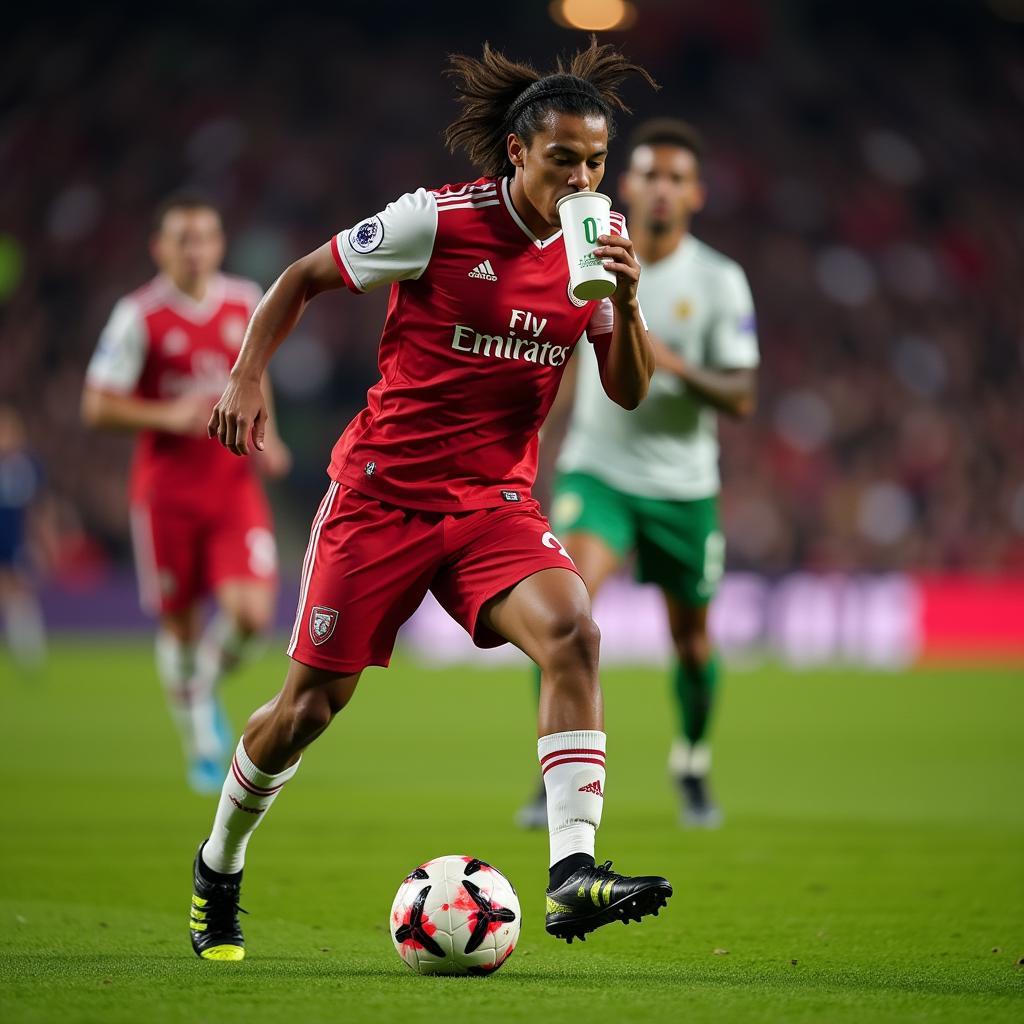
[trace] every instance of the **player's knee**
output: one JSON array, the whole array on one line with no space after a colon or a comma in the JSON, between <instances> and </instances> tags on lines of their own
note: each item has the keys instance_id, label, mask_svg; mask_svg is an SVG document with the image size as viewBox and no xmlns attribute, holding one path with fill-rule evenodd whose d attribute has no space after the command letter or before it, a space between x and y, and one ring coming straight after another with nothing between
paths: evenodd
<instances>
[{"instance_id":1,"label":"player's knee","mask_svg":"<svg viewBox=\"0 0 1024 1024\"><path fill-rule=\"evenodd\" d=\"M712 657L712 649L710 639L706 631L701 629L674 630L672 638L677 656L683 664L701 666L706 665Z\"/></svg>"},{"instance_id":2,"label":"player's knee","mask_svg":"<svg viewBox=\"0 0 1024 1024\"><path fill-rule=\"evenodd\" d=\"M555 615L546 625L542 669L553 671L575 669L596 677L600 644L600 630L588 611L579 610Z\"/></svg>"},{"instance_id":3,"label":"player's knee","mask_svg":"<svg viewBox=\"0 0 1024 1024\"><path fill-rule=\"evenodd\" d=\"M355 687L348 677L339 677L303 691L293 698L288 706L290 731L293 737L304 744L310 742L326 729L335 715L345 707L354 693Z\"/></svg>"},{"instance_id":4,"label":"player's knee","mask_svg":"<svg viewBox=\"0 0 1024 1024\"><path fill-rule=\"evenodd\" d=\"M272 616L270 609L254 606L241 608L235 615L235 625L238 632L245 638L262 635L270 629Z\"/></svg>"},{"instance_id":5,"label":"player's knee","mask_svg":"<svg viewBox=\"0 0 1024 1024\"><path fill-rule=\"evenodd\" d=\"M294 741L304 745L310 742L325 731L340 707L332 700L327 692L318 689L303 693L294 700L290 709L289 731Z\"/></svg>"}]
</instances>

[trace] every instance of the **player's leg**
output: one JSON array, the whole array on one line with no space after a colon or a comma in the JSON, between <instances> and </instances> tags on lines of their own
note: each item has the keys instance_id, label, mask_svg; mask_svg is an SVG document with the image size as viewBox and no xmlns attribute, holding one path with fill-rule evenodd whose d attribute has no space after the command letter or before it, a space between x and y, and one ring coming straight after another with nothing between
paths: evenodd
<instances>
[{"instance_id":1,"label":"player's leg","mask_svg":"<svg viewBox=\"0 0 1024 1024\"><path fill-rule=\"evenodd\" d=\"M194 689L209 697L216 709L218 728L226 749L232 745L232 735L218 687L224 677L253 655L263 635L272 623L276 598L277 555L268 505L259 483L250 478L208 522L203 535L202 568L204 587L215 595L216 611L204 630L197 649Z\"/></svg>"},{"instance_id":2,"label":"player's leg","mask_svg":"<svg viewBox=\"0 0 1024 1024\"><path fill-rule=\"evenodd\" d=\"M566 535L564 545L584 580L591 598L595 597L602 585L620 566L621 558L603 538L593 533L579 532ZM520 827L532 829L546 828L548 823L547 810L547 794L542 778L534 797L520 808L515 818ZM542 669L535 663L533 667L538 703L541 695Z\"/></svg>"},{"instance_id":3,"label":"player's leg","mask_svg":"<svg viewBox=\"0 0 1024 1024\"><path fill-rule=\"evenodd\" d=\"M552 524L582 577L593 600L605 582L620 566L625 554L632 547L634 531L630 513L617 492L589 473L561 473L555 480L552 499ZM545 787L542 779L533 798L518 810L515 821L523 828L547 828L547 803ZM535 664L533 671L538 700L540 696L541 671Z\"/></svg>"},{"instance_id":4,"label":"player's leg","mask_svg":"<svg viewBox=\"0 0 1024 1024\"><path fill-rule=\"evenodd\" d=\"M570 941L614 920L636 920L663 907L672 890L667 880L658 876L624 876L612 871L610 862L597 866L594 857L596 831L601 821L606 780L602 695L598 675L599 633L590 613L590 599L582 579L564 568L548 568L535 572L481 607L481 624L523 649L541 669L542 682L538 716L538 753L547 793L550 851L546 926L549 933Z\"/></svg>"},{"instance_id":5,"label":"player's leg","mask_svg":"<svg viewBox=\"0 0 1024 1024\"><path fill-rule=\"evenodd\" d=\"M251 655L260 637L271 625L275 607L277 575L277 554L269 507L260 484L254 479L247 479L208 526L204 539L203 568L206 585L215 596L218 611L205 630L197 655L197 668L201 683L213 689L223 677Z\"/></svg>"},{"instance_id":6,"label":"player's leg","mask_svg":"<svg viewBox=\"0 0 1024 1024\"><path fill-rule=\"evenodd\" d=\"M683 801L683 822L694 827L714 828L721 824L721 813L711 794L708 778L711 761L709 729L718 686L719 667L707 629L708 605L691 605L667 593L665 597L669 625L677 660L673 681L673 691L678 713L678 733L670 753L670 769Z\"/></svg>"},{"instance_id":7,"label":"player's leg","mask_svg":"<svg viewBox=\"0 0 1024 1024\"><path fill-rule=\"evenodd\" d=\"M204 846L202 860L205 866L219 874L234 875L242 870L248 840L282 786L295 774L302 751L321 734L354 694L360 673L340 674L291 661L282 690L271 700L252 713L239 742L223 787L211 834Z\"/></svg>"},{"instance_id":8,"label":"player's leg","mask_svg":"<svg viewBox=\"0 0 1024 1024\"><path fill-rule=\"evenodd\" d=\"M210 794L219 793L231 740L216 694L200 670L197 648L201 647L201 609L197 602L185 607L163 612L160 616L155 643L156 663L170 713L179 734L187 765L189 784L197 793Z\"/></svg>"},{"instance_id":9,"label":"player's leg","mask_svg":"<svg viewBox=\"0 0 1024 1024\"><path fill-rule=\"evenodd\" d=\"M224 746L231 747L232 733L218 688L225 676L254 655L264 634L272 623L277 590L272 583L243 578L224 580L215 590L216 612L204 629L196 650L193 690L203 694L212 701L216 711L217 728Z\"/></svg>"},{"instance_id":10,"label":"player's leg","mask_svg":"<svg viewBox=\"0 0 1024 1024\"><path fill-rule=\"evenodd\" d=\"M17 663L27 669L39 669L46 660L46 637L43 616L38 597L30 583L12 561L6 565L0 553L0 611L3 617L6 641L11 654Z\"/></svg>"},{"instance_id":11,"label":"player's leg","mask_svg":"<svg viewBox=\"0 0 1024 1024\"><path fill-rule=\"evenodd\" d=\"M669 628L676 656L672 671L672 692L678 714L678 731L671 750L669 765L683 804L682 823L700 827L717 827L722 817L711 796L707 778L710 761L708 730L717 690L718 665L707 629L708 606L722 575L724 560L724 541L718 528L717 499L708 498L690 501L662 501L635 498L639 521L637 570L640 580L657 584L663 592Z\"/></svg>"},{"instance_id":12,"label":"player's leg","mask_svg":"<svg viewBox=\"0 0 1024 1024\"><path fill-rule=\"evenodd\" d=\"M547 568L531 575L483 606L480 616L483 624L523 650L540 668L542 681L538 712L539 735L568 730L600 730L603 726L602 698L598 676L599 632L590 614L590 598L582 579L575 572L560 568Z\"/></svg>"},{"instance_id":13,"label":"player's leg","mask_svg":"<svg viewBox=\"0 0 1024 1024\"><path fill-rule=\"evenodd\" d=\"M186 762L189 784L196 792L213 794L219 791L227 748L219 724L217 708L208 691L196 687L196 647L200 632L200 609L196 602L181 608L175 608L160 613L155 641L156 666L170 714L178 732Z\"/></svg>"},{"instance_id":14,"label":"player's leg","mask_svg":"<svg viewBox=\"0 0 1024 1024\"><path fill-rule=\"evenodd\" d=\"M202 958L236 960L244 957L244 945L237 917L241 875L248 840L285 783L295 774L302 751L319 735L353 695L362 669L369 665L387 665L398 629L421 602L443 552L436 518L412 516L332 483L315 516L302 572L298 608L287 652L292 658L281 693L251 715L225 778L213 826L195 859L191 929L193 948Z\"/></svg>"},{"instance_id":15,"label":"player's leg","mask_svg":"<svg viewBox=\"0 0 1024 1024\"><path fill-rule=\"evenodd\" d=\"M272 625L276 600L276 589L273 583L245 578L233 578L222 581L215 589L216 613L205 629L197 650L197 669L215 687L223 677L251 658L257 649L261 638Z\"/></svg>"},{"instance_id":16,"label":"player's leg","mask_svg":"<svg viewBox=\"0 0 1024 1024\"><path fill-rule=\"evenodd\" d=\"M246 850L250 838L283 787L296 773L302 753L327 727L335 715L348 703L355 691L361 673L340 674L291 661L283 688L278 695L253 713L238 744L223 787L209 838L201 844L194 861L190 931L194 952L204 959L239 960L244 958L244 941L238 919L238 901Z\"/></svg>"},{"instance_id":17,"label":"player's leg","mask_svg":"<svg viewBox=\"0 0 1024 1024\"><path fill-rule=\"evenodd\" d=\"M219 792L227 748L218 730L216 707L205 690L196 687L196 648L200 633L200 601L203 595L201 576L203 523L190 508L162 507L156 510L138 502L131 507L131 532L142 607L157 617L155 657L158 676L183 747L190 786L201 793Z\"/></svg>"}]
</instances>

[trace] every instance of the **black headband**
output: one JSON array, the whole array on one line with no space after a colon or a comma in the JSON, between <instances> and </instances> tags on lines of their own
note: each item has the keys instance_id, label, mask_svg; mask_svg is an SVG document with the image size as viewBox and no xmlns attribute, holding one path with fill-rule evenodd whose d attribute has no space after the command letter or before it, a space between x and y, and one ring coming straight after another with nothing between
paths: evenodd
<instances>
[{"instance_id":1,"label":"black headband","mask_svg":"<svg viewBox=\"0 0 1024 1024\"><path fill-rule=\"evenodd\" d=\"M553 84L545 89L545 79L531 85L510 105L505 122L511 127L527 107L536 102L547 101L560 96L577 96L591 101L603 108L607 106L597 89L580 78L579 84Z\"/></svg>"}]
</instances>

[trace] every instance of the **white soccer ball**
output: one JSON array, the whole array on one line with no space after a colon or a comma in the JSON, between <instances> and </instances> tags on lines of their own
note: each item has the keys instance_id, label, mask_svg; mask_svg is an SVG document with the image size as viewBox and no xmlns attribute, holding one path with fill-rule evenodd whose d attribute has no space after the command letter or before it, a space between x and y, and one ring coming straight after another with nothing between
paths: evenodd
<instances>
[{"instance_id":1,"label":"white soccer ball","mask_svg":"<svg viewBox=\"0 0 1024 1024\"><path fill-rule=\"evenodd\" d=\"M521 914L517 893L507 878L486 862L465 856L449 855L431 860L413 870L400 885L391 910L389 929L396 950L409 967L420 974L464 975L469 974L485 975L494 973L512 954L520 932Z\"/></svg>"}]
</instances>

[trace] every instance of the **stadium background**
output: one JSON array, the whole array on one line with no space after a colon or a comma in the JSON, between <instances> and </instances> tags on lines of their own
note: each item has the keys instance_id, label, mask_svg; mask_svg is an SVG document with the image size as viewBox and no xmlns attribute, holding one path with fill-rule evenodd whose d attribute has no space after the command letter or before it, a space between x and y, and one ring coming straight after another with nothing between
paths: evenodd
<instances>
[{"instance_id":1,"label":"stadium background","mask_svg":"<svg viewBox=\"0 0 1024 1024\"><path fill-rule=\"evenodd\" d=\"M710 201L694 232L742 263L754 289L763 359L755 422L723 425L724 512L731 570L714 621L730 663L716 774L730 823L719 835L679 841L668 789L652 788L668 737L662 667L665 639L650 597L613 588L598 612L609 657L608 705L617 722L616 785L634 801L601 830L616 855L678 871L686 896L657 930L608 939L590 974L545 945L534 913L521 954L500 977L508 1020L573 1013L581 983L629 1021L686 1010L694 1020L1011 1020L1020 1012L1021 818L1024 622L1024 5L1018 0L852 3L636 0L632 26L605 34L653 72L663 91L627 90L636 117L671 113L694 121L708 138ZM83 370L114 300L151 276L146 245L155 202L185 184L222 204L229 237L228 269L268 284L286 263L409 188L472 177L467 164L444 151L440 133L456 109L440 72L449 51L478 52L482 40L543 67L586 37L553 22L547 4L253 3L108 4L50 15L42 4L6 12L0 90L0 399L19 408L44 467L59 545L40 575L55 646L43 679L19 678L0 651L0 736L13 769L0 851L0 1014L9 1020L260 1020L284 1013L334 1020L340 983L372 1019L434 1020L458 1008L478 1020L487 998L457 989L404 990L377 920L415 848L494 850L521 890L540 885L539 846L507 824L532 779L525 749L497 747L498 771L466 771L463 708L490 705L510 735L530 736L530 690L520 666L438 668L476 653L428 608L409 630L399 665L363 688L358 722L329 732L258 843L277 880L252 885L258 997L239 984L223 1004L212 980L183 963L181 873L210 807L184 791L130 574L125 486L130 440L83 430L77 415ZM340 293L317 301L273 363L281 428L297 460L290 479L271 487L282 547L281 622L291 620L294 580L331 445L373 381L384 293L357 299ZM234 721L278 686L282 659L275 649L231 687ZM386 756L410 722L431 739L430 757ZM613 146L607 189L623 166ZM453 782L439 812L437 778Z\"/></svg>"},{"instance_id":2,"label":"stadium background","mask_svg":"<svg viewBox=\"0 0 1024 1024\"><path fill-rule=\"evenodd\" d=\"M723 423L724 514L731 570L776 578L788 572L1024 575L1024 362L1019 281L1024 277L1024 133L1020 131L1024 77L1018 4L730 3L643 3L632 29L607 34L653 71L664 90L629 89L637 118L663 111L692 119L708 137L710 202L695 231L744 265L753 284L764 356L760 407L754 425ZM445 152L439 135L455 109L441 70L448 51L476 52L483 38L542 65L583 37L554 23L543 3L512 5L296 5L190 4L141 20L116 7L53 20L22 16L0 74L5 107L0 252L0 396L21 408L47 470L63 539L50 581L73 594L51 612L66 623L85 593L128 561L124 483L130 440L84 432L76 414L83 370L114 299L150 276L146 247L152 208L163 194L192 185L222 203L230 236L229 269L269 284L286 263L409 188L472 177L466 162ZM375 349L386 296L316 303L273 364L282 428L297 458L291 479L273 489L287 566L297 565L307 523L321 492L329 448L375 378ZM984 625L1024 616L1024 600L1016 586L974 612L975 645L995 649ZM137 621L124 601L97 615ZM613 189L622 158L613 148L606 187ZM1022 642L1003 629L999 644L1020 650ZM902 612L920 630L920 614Z\"/></svg>"}]
</instances>

